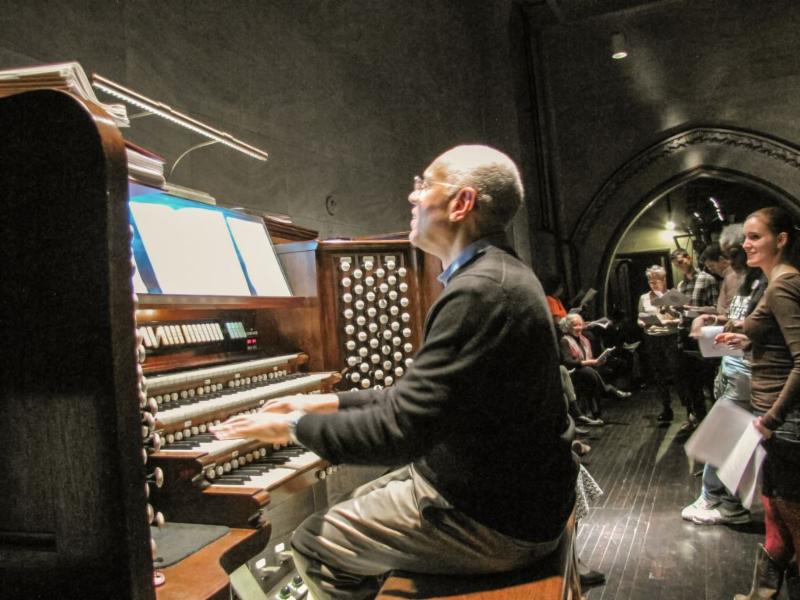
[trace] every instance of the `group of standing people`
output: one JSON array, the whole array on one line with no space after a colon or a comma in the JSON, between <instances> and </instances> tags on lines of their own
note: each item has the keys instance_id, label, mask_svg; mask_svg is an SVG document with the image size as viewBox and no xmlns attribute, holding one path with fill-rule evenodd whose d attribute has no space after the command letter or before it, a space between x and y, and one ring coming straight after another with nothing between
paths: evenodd
<instances>
[{"instance_id":1,"label":"group of standing people","mask_svg":"<svg viewBox=\"0 0 800 600\"><path fill-rule=\"evenodd\" d=\"M692 340L689 330L696 331L703 325L724 325L714 342L745 351L743 357L723 356L713 385L715 402L732 402L754 413L753 425L761 435L766 457L762 466L762 502L765 512L766 540L757 550L752 587L749 593L736 595L735 600L776 599L785 579L791 600L800 599L800 580L798 576L796 551L800 546L800 270L800 232L788 212L781 208L771 207L752 212L741 226L728 226L722 233L719 246L703 256L705 264L723 280L714 311L698 315L692 324L684 309L681 316L655 301L664 294L665 273L654 266L647 273L651 291L643 296L640 310L658 315L663 324L653 325L647 340L651 348L663 353L660 338L669 336L672 326L677 330L678 372L676 383L684 386L687 411L698 420L706 413L701 386L707 385L706 359L688 353ZM747 522L750 516L733 490L727 490L717 476L716 467L705 465L700 496L682 511L682 518L698 524L733 524ZM711 282L702 283L702 273L693 274L692 262L675 251L672 262L689 278L689 286L678 285L678 290L690 296L692 308L710 306L713 299ZM657 373L657 381L663 382L667 373ZM685 388L687 384L695 386L690 392ZM656 364L667 363L662 357Z\"/></svg>"}]
</instances>

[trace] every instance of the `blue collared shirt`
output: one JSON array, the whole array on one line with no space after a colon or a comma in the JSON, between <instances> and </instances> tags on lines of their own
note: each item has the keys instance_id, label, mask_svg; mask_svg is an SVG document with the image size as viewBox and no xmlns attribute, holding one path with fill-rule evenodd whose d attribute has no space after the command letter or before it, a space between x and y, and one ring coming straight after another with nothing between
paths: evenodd
<instances>
[{"instance_id":1,"label":"blue collared shirt","mask_svg":"<svg viewBox=\"0 0 800 600\"><path fill-rule=\"evenodd\" d=\"M449 281L455 273L458 270L474 260L477 257L485 252L488 247L496 244L492 243L497 239L493 236L478 239L466 247L447 268L441 274L437 276L437 280L446 287Z\"/></svg>"}]
</instances>

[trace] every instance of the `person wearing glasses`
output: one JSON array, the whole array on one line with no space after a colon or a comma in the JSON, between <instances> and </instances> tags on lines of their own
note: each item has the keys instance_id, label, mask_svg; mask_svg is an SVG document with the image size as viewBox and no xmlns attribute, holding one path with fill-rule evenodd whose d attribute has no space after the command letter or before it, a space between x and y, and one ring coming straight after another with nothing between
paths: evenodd
<instances>
[{"instance_id":1,"label":"person wearing glasses","mask_svg":"<svg viewBox=\"0 0 800 600\"><path fill-rule=\"evenodd\" d=\"M511 571L531 565L556 550L575 502L577 467L570 450L573 426L562 397L556 336L542 287L533 272L514 254L503 234L522 201L523 190L518 168L508 156L484 145L457 146L437 157L415 182L408 199L411 207L410 242L442 260L444 290L429 311L424 330L424 340L405 376L392 387L270 400L260 413L235 417L212 429L220 438L251 437L274 443L298 442L333 463L393 465L398 469L358 489L347 499L308 518L293 534L292 547L296 565L315 600L373 598L383 575L393 570L433 574L474 574Z\"/></svg>"}]
</instances>

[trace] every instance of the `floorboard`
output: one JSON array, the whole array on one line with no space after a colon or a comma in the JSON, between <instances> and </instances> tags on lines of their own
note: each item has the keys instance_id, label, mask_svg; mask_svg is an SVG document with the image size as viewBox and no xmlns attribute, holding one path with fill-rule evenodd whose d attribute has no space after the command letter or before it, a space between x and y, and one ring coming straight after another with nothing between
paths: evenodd
<instances>
[{"instance_id":1,"label":"floorboard","mask_svg":"<svg viewBox=\"0 0 800 600\"><path fill-rule=\"evenodd\" d=\"M586 600L730 600L735 593L746 593L749 589L756 543L763 541L763 512L760 506L753 506L751 524L736 526L700 526L681 520L680 510L698 496L701 484L699 473L702 465L691 464L682 447L688 436L679 430L685 412L674 399L676 420L666 427L655 420L661 406L654 390L644 388L625 400L606 400L603 409L604 427L592 429L585 441L593 447L584 464L606 493L580 525L577 543L579 555L584 563L607 574L606 584L585 591Z\"/></svg>"}]
</instances>

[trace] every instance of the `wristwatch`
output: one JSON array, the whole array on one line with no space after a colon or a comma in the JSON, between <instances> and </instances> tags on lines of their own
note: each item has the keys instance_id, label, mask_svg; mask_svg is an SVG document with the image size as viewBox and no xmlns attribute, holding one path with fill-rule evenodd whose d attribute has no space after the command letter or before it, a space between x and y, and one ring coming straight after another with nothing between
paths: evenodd
<instances>
[{"instance_id":1,"label":"wristwatch","mask_svg":"<svg viewBox=\"0 0 800 600\"><path fill-rule=\"evenodd\" d=\"M301 410L295 410L287 415L288 419L287 421L289 432L289 437L292 444L302 445L299 441L296 436L296 430L298 422L306 413Z\"/></svg>"}]
</instances>

